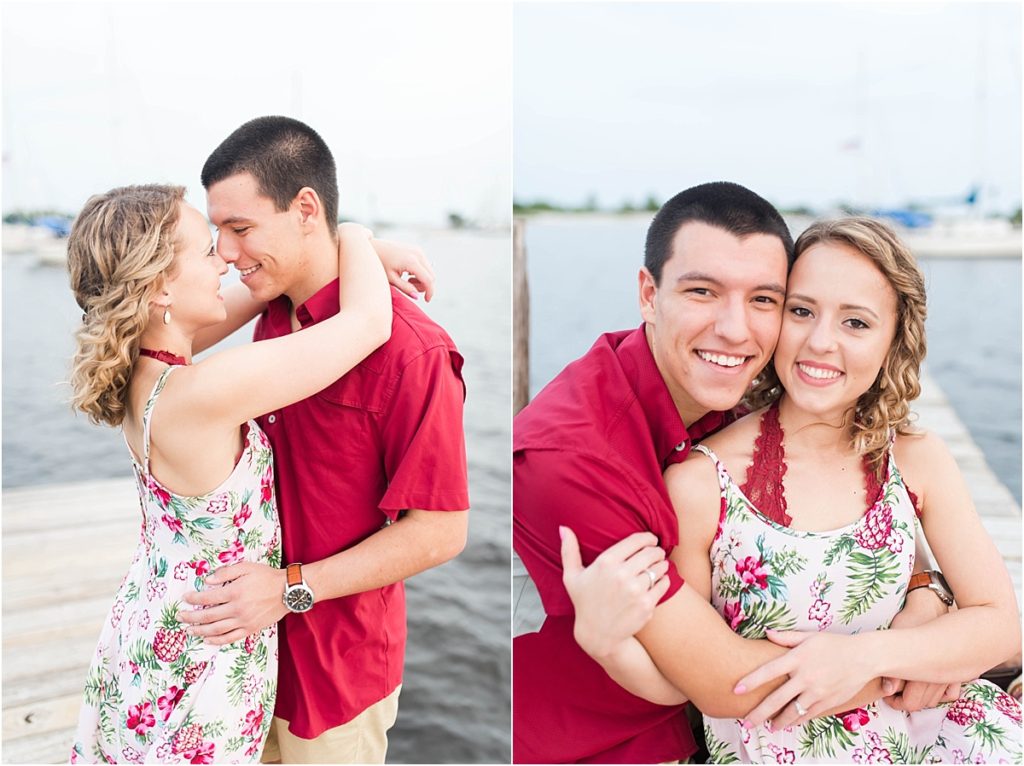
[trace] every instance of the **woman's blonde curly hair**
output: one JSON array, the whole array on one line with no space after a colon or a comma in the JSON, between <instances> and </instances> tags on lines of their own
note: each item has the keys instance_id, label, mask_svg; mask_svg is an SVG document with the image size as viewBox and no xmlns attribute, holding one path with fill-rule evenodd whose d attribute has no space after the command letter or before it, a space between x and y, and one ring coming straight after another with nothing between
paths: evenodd
<instances>
[{"instance_id":1,"label":"woman's blonde curly hair","mask_svg":"<svg viewBox=\"0 0 1024 766\"><path fill-rule=\"evenodd\" d=\"M925 324L927 314L924 278L912 253L888 225L867 217L849 217L814 223L799 236L794 246L796 259L813 245L824 243L845 244L869 258L882 273L893 288L897 299L897 318L894 339L879 374L869 390L857 400L850 425L851 444L859 454L866 455L879 480L883 479L890 432L909 433L911 429L910 403L920 395L920 367L927 350ZM782 388L772 363L757 377L743 402L751 410L766 406L781 396Z\"/></svg>"},{"instance_id":2,"label":"woman's blonde curly hair","mask_svg":"<svg viewBox=\"0 0 1024 766\"><path fill-rule=\"evenodd\" d=\"M149 322L150 302L162 289L164 277L172 274L175 251L175 231L185 187L164 185L139 185L118 188L89 198L71 229L68 245L68 266L72 290L84 314L81 326L76 333L76 349L71 368L72 406L86 414L92 422L118 426L124 421L128 385L139 354L140 339Z\"/></svg>"}]
</instances>

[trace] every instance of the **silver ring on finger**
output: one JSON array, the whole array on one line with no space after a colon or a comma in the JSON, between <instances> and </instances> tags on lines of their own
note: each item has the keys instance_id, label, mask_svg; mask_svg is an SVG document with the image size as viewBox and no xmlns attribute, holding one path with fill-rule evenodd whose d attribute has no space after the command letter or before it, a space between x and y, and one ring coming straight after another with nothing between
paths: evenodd
<instances>
[{"instance_id":1,"label":"silver ring on finger","mask_svg":"<svg viewBox=\"0 0 1024 766\"><path fill-rule=\"evenodd\" d=\"M798 700L794 700L793 703L795 708L797 712L801 718L808 714L808 710L803 707Z\"/></svg>"},{"instance_id":2,"label":"silver ring on finger","mask_svg":"<svg viewBox=\"0 0 1024 766\"><path fill-rule=\"evenodd\" d=\"M648 589L649 590L653 588L657 582L657 577L653 571L649 567L643 571L648 575L650 582Z\"/></svg>"}]
</instances>

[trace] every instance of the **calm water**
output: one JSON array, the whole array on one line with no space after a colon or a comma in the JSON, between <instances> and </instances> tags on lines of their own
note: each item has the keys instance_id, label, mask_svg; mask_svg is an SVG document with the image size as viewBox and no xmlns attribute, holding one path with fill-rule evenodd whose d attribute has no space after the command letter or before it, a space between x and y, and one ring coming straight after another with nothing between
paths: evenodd
<instances>
[{"instance_id":1,"label":"calm water","mask_svg":"<svg viewBox=\"0 0 1024 766\"><path fill-rule=\"evenodd\" d=\"M465 358L464 376L468 389L465 417L472 509L469 544L455 561L412 578L408 584L409 637L405 678L398 721L392 732L388 760L394 763L508 762L510 758L510 335L509 238L505 235L438 232L388 232L386 237L419 243L434 263L439 291L426 311L449 331ZM3 256L3 482L5 487L130 476L128 459L119 432L90 425L84 417L75 417L66 405L68 391L63 385L72 348L71 334L82 313L73 302L63 269L36 266L32 256ZM237 343L248 338L244 329Z\"/></svg>"},{"instance_id":2,"label":"calm water","mask_svg":"<svg viewBox=\"0 0 1024 766\"><path fill-rule=\"evenodd\" d=\"M994 472L1021 503L1021 259L926 259L921 264L927 280L929 309L927 366L978 443ZM640 323L637 294L637 274L643 261L643 246L648 220L637 218L568 218L529 219L526 228L527 260L530 284L531 358L530 383L533 394L572 360L585 353L599 334L607 330L637 327Z\"/></svg>"}]
</instances>

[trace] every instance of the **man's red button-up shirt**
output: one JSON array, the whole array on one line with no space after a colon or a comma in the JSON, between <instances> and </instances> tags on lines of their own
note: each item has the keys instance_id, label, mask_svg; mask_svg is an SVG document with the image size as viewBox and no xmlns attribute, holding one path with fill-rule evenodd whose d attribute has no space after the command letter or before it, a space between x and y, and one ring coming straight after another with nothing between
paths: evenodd
<instances>
[{"instance_id":1,"label":"man's red button-up shirt","mask_svg":"<svg viewBox=\"0 0 1024 766\"><path fill-rule=\"evenodd\" d=\"M466 510L469 506L463 419L464 385L461 375L462 359L448 335L407 298L392 288L393 326L391 338L351 371L312 397L259 417L258 421L273 443L284 563L318 561L355 545L410 508L438 511ZM276 715L290 722L290 732L307 739L347 722L401 684L406 634L404 588L401 582L371 591L316 603L309 613L287 615L280 625L280 664ZM335 315L340 308L337 279L295 309L302 328ZM255 341L290 334L290 302L284 297L272 301L256 325Z\"/></svg>"},{"instance_id":2,"label":"man's red button-up shirt","mask_svg":"<svg viewBox=\"0 0 1024 766\"><path fill-rule=\"evenodd\" d=\"M547 616L541 631L517 637L514 642L514 762L550 762L656 763L689 757L696 749L683 706L657 706L622 689L577 645L573 637L573 607L562 583L558 525L568 526L578 535L585 565L617 541L637 531L652 531L667 553L678 543L678 524L661 475L665 467L686 457L693 441L722 425L723 415L712 413L686 429L657 368L642 326L636 330L603 334L585 355L565 368L514 420L513 453L514 546L538 587ZM672 596L681 587L683 580L670 561L670 587L663 600Z\"/></svg>"}]
</instances>

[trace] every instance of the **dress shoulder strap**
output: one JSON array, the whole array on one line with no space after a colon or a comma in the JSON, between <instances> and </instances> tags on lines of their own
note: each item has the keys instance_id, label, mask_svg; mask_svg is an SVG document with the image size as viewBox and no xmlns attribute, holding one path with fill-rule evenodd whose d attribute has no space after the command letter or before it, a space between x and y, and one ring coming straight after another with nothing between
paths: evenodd
<instances>
[{"instance_id":1,"label":"dress shoulder strap","mask_svg":"<svg viewBox=\"0 0 1024 766\"><path fill-rule=\"evenodd\" d=\"M720 461L715 453L708 447L701 444L693 446L693 450L700 452L710 458L714 462L719 465Z\"/></svg>"},{"instance_id":2,"label":"dress shoulder strap","mask_svg":"<svg viewBox=\"0 0 1024 766\"><path fill-rule=\"evenodd\" d=\"M700 452L709 458L714 464L719 483L720 491L725 492L727 486L732 479L721 460L711 448L702 444L693 446L693 451Z\"/></svg>"},{"instance_id":3,"label":"dress shoulder strap","mask_svg":"<svg viewBox=\"0 0 1024 766\"><path fill-rule=\"evenodd\" d=\"M176 367L172 365L163 371L159 377L146 403L143 414L143 444L144 450L143 461L143 470L148 477L150 473L150 445L151 423L152 414L157 398L162 391L169 375Z\"/></svg>"}]
</instances>

